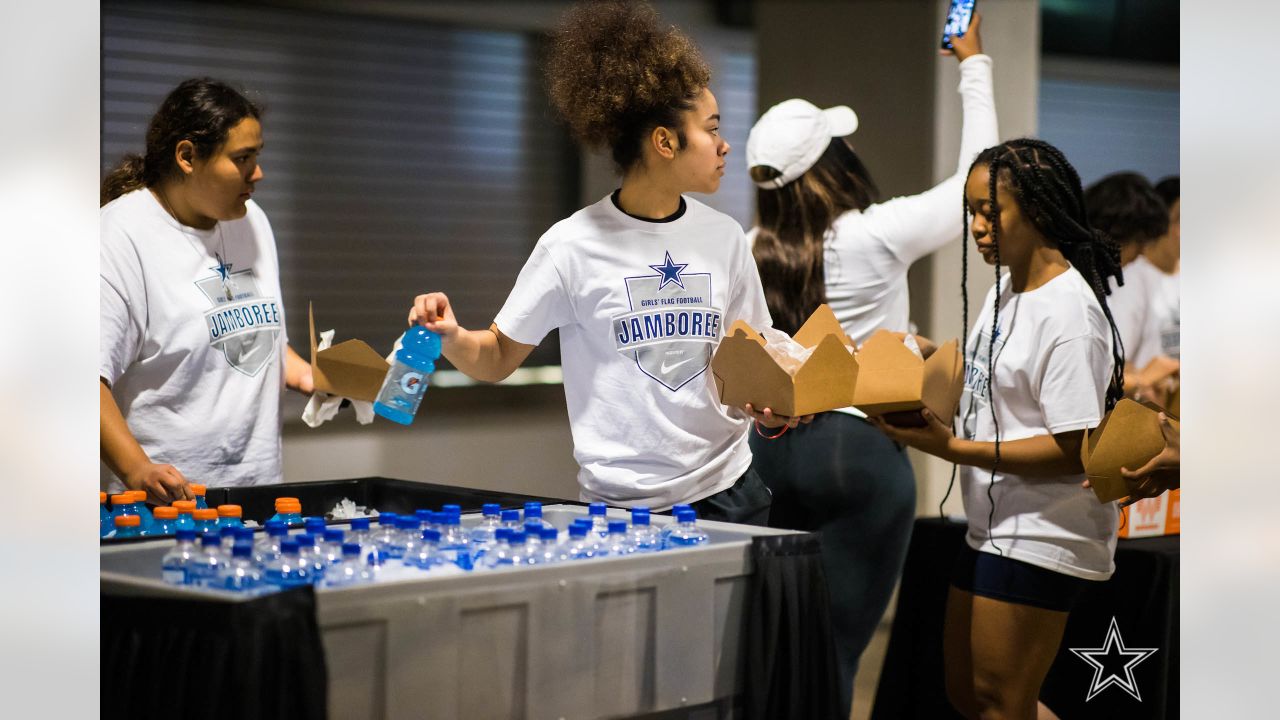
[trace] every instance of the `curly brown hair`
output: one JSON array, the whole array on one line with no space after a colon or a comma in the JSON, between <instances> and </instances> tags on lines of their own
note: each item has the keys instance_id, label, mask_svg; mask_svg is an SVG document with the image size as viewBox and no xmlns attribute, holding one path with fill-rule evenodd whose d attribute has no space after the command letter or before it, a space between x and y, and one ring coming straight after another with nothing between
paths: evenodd
<instances>
[{"instance_id":1,"label":"curly brown hair","mask_svg":"<svg viewBox=\"0 0 1280 720\"><path fill-rule=\"evenodd\" d=\"M609 149L618 168L624 172L640 161L644 137L656 127L675 128L680 145L685 143L680 114L692 108L700 93L709 85L710 71L694 43L674 26L663 26L656 11L648 3L607 0L580 4L567 11L553 34L545 68L551 102L579 142L592 149Z\"/></svg>"}]
</instances>

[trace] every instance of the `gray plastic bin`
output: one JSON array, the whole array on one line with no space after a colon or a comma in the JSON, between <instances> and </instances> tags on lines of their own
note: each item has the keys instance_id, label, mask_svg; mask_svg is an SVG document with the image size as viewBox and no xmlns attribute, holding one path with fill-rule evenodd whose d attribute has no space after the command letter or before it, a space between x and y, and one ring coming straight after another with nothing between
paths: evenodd
<instances>
[{"instance_id":1,"label":"gray plastic bin","mask_svg":"<svg viewBox=\"0 0 1280 720\"><path fill-rule=\"evenodd\" d=\"M317 591L317 608L328 668L330 718L435 718L601 718L690 708L737 695L742 689L742 638L752 535L789 533L768 528L699 521L712 538L709 545L656 553L443 576L426 572L405 580ZM101 548L101 576L103 593L216 597L236 603L234 595L166 586L160 579L160 559L173 541L160 541ZM555 505L544 508L544 518L561 529L587 510L579 506ZM626 510L610 509L610 518L627 519ZM672 522L671 517L654 515L657 527Z\"/></svg>"}]
</instances>

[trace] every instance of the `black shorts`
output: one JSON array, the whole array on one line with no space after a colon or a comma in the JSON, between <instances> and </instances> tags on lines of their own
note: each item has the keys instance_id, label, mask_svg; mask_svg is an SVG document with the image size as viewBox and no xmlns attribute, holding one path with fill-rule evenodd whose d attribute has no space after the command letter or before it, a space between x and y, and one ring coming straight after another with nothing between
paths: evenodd
<instances>
[{"instance_id":1,"label":"black shorts","mask_svg":"<svg viewBox=\"0 0 1280 720\"><path fill-rule=\"evenodd\" d=\"M1091 581L1042 568L1022 561L974 550L965 542L953 568L950 582L955 588L977 595L1011 603L1031 606L1054 611L1069 612L1081 595L1090 585Z\"/></svg>"}]
</instances>

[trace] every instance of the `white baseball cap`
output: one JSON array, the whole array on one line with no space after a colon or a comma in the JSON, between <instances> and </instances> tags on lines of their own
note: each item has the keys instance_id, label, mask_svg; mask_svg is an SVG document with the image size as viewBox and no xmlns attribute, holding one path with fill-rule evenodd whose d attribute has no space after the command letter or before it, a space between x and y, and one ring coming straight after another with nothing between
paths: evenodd
<instances>
[{"instance_id":1,"label":"white baseball cap","mask_svg":"<svg viewBox=\"0 0 1280 720\"><path fill-rule=\"evenodd\" d=\"M858 128L858 118L852 109L844 105L821 109L802 99L789 99L774 106L764 113L751 129L746 146L746 160L748 167L767 166L782 172L777 178L756 183L759 187L767 189L779 188L797 179L815 164L830 144L831 139L852 134Z\"/></svg>"}]
</instances>

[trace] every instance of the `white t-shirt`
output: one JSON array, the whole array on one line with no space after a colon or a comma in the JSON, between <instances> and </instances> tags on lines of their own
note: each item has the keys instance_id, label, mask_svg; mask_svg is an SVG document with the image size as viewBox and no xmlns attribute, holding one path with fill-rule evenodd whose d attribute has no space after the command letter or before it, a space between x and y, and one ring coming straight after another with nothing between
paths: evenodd
<instances>
[{"instance_id":1,"label":"white t-shirt","mask_svg":"<svg viewBox=\"0 0 1280 720\"><path fill-rule=\"evenodd\" d=\"M687 197L685 214L669 222L649 222L626 215L607 197L553 226L539 240L495 322L504 334L522 344L537 345L550 330L559 328L565 391L583 499L625 506L647 505L659 509L704 498L729 487L748 469L752 457L746 440L751 423L720 404L709 364L720 339L734 321L741 318L757 328L772 326L756 268L741 227L731 218Z\"/></svg>"},{"instance_id":2,"label":"white t-shirt","mask_svg":"<svg viewBox=\"0 0 1280 720\"><path fill-rule=\"evenodd\" d=\"M100 376L106 379L133 435L153 462L172 464L189 480L217 487L274 483L281 481L281 415L285 316L280 293L277 253L271 228L263 211L250 200L246 218L219 223L207 232L182 225L166 212L149 190L143 189L123 195L100 209ZM101 468L102 488L115 492L124 487L104 463Z\"/></svg>"},{"instance_id":3,"label":"white t-shirt","mask_svg":"<svg viewBox=\"0 0 1280 720\"><path fill-rule=\"evenodd\" d=\"M1167 275L1155 268L1156 272L1160 272L1153 307L1159 331L1161 353L1175 359L1180 359L1180 272Z\"/></svg>"},{"instance_id":4,"label":"white t-shirt","mask_svg":"<svg viewBox=\"0 0 1280 720\"><path fill-rule=\"evenodd\" d=\"M1113 277L1110 281L1111 291L1107 301L1124 345L1126 362L1132 370L1141 370L1155 357L1161 353L1161 332L1159 315L1156 310L1156 297L1161 291L1165 276L1144 257L1140 256L1122 268L1125 285L1119 287Z\"/></svg>"},{"instance_id":5,"label":"white t-shirt","mask_svg":"<svg viewBox=\"0 0 1280 720\"><path fill-rule=\"evenodd\" d=\"M1003 275L995 358L994 404L1002 442L1096 427L1103 416L1105 395L1113 367L1110 325L1085 279L1072 267L1036 290L1016 294L1008 290L1008 274ZM1084 474L1049 477L1028 477L996 472L978 468L962 466L962 491L968 523L967 542L977 551L996 553L1058 572L1091 580L1104 580L1112 574L1119 513L1114 503L1100 504L1090 490L1081 487ZM966 347L965 387L957 416L962 437L984 442L995 441L996 430L988 397L988 361L995 287L988 294ZM989 486L995 503L994 517L990 517Z\"/></svg>"}]
</instances>

